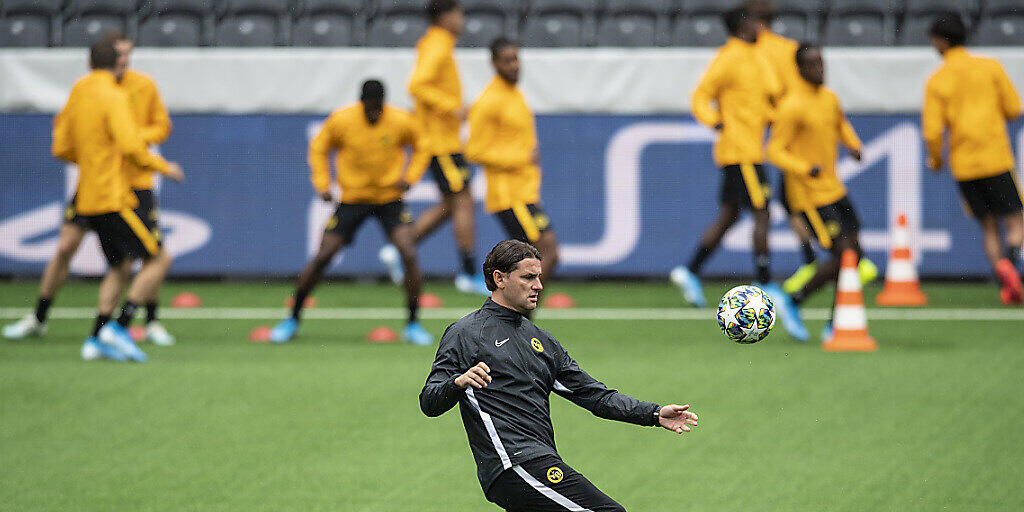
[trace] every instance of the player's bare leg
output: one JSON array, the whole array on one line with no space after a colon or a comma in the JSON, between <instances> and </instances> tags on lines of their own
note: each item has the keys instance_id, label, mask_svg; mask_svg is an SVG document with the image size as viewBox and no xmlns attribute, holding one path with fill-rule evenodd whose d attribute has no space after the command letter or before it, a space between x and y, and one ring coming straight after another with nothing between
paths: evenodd
<instances>
[{"instance_id":1,"label":"player's bare leg","mask_svg":"<svg viewBox=\"0 0 1024 512\"><path fill-rule=\"evenodd\" d=\"M719 245L723 236L738 220L739 210L736 206L726 203L721 203L717 218L704 230L699 246L692 257L688 265L674 267L670 274L670 280L682 290L685 300L696 307L703 307L707 304L699 277L701 267L706 260Z\"/></svg>"},{"instance_id":2,"label":"player's bare leg","mask_svg":"<svg viewBox=\"0 0 1024 512\"><path fill-rule=\"evenodd\" d=\"M404 283L408 313L407 323L402 335L407 341L419 345L428 345L433 343L433 337L418 323L419 299L422 287L422 277L416 253L415 233L413 226L400 226L389 232L389 238L400 254L405 268Z\"/></svg>"},{"instance_id":3,"label":"player's bare leg","mask_svg":"<svg viewBox=\"0 0 1024 512\"><path fill-rule=\"evenodd\" d=\"M999 261L1002 257L1002 245L998 221L996 217L990 215L977 220L982 231L984 252L989 260L992 268L995 269Z\"/></svg>"},{"instance_id":4,"label":"player's bare leg","mask_svg":"<svg viewBox=\"0 0 1024 512\"><path fill-rule=\"evenodd\" d=\"M804 263L797 270L794 274L784 281L782 287L785 293L793 293L802 288L815 272L817 265L815 252L812 245L813 233L802 215L796 214L790 214L787 219L791 229L798 239L800 245Z\"/></svg>"},{"instance_id":5,"label":"player's bare leg","mask_svg":"<svg viewBox=\"0 0 1024 512\"><path fill-rule=\"evenodd\" d=\"M82 346L81 353L82 358L86 360L93 360L103 357L119 361L127 361L130 349L123 341L119 340L117 335L105 331L110 331L111 317L130 279L132 260L125 260L121 264L110 267L101 282L97 302L97 314L91 334ZM142 354L143 361L146 355ZM102 344L99 339L104 339Z\"/></svg>"},{"instance_id":6,"label":"player's bare leg","mask_svg":"<svg viewBox=\"0 0 1024 512\"><path fill-rule=\"evenodd\" d=\"M762 209L756 209L751 212L754 219L754 226L752 240L755 257L756 281L762 284L768 284L770 280L769 266L770 260L768 245L768 233L770 225L770 218L768 209L766 207Z\"/></svg>"},{"instance_id":7,"label":"player's bare leg","mask_svg":"<svg viewBox=\"0 0 1024 512\"><path fill-rule=\"evenodd\" d=\"M706 249L709 253L714 250L718 246L725 234L738 220L739 212L738 208L730 204L721 204L718 215L711 225L708 226L702 236L700 245L701 249Z\"/></svg>"},{"instance_id":8,"label":"player's bare leg","mask_svg":"<svg viewBox=\"0 0 1024 512\"><path fill-rule=\"evenodd\" d=\"M451 204L452 200L450 195L445 195L441 201L421 214L413 223L414 240L417 245L423 240L433 233L446 221L451 217L452 208Z\"/></svg>"},{"instance_id":9,"label":"player's bare leg","mask_svg":"<svg viewBox=\"0 0 1024 512\"><path fill-rule=\"evenodd\" d=\"M546 284L553 274L559 260L558 243L557 238L553 230L549 229L541 234L539 238L533 245L540 251L542 258L542 283Z\"/></svg>"},{"instance_id":10,"label":"player's bare leg","mask_svg":"<svg viewBox=\"0 0 1024 512\"><path fill-rule=\"evenodd\" d=\"M69 271L70 263L87 231L74 223L63 223L59 232L57 251L47 264L40 283L36 311L27 315L17 322L4 327L3 332L4 337L10 339L21 339L31 336L42 336L46 330L46 323L50 306L58 291L66 281Z\"/></svg>"},{"instance_id":11,"label":"player's bare leg","mask_svg":"<svg viewBox=\"0 0 1024 512\"><path fill-rule=\"evenodd\" d=\"M163 346L173 345L175 342L175 337L168 333L159 321L157 315L159 299L159 291L161 286L165 280L168 272L173 263L173 258L166 250L161 251L165 257L150 262L157 267L152 271L159 274L156 283L149 295L145 298L146 318L145 325L146 335L146 339L155 344Z\"/></svg>"},{"instance_id":12,"label":"player's bare leg","mask_svg":"<svg viewBox=\"0 0 1024 512\"><path fill-rule=\"evenodd\" d=\"M1000 292L1001 301L1005 304L1012 305L1020 304L1024 299L1024 287L1021 283L1021 260L1020 251L1021 245L1024 240L1024 218L1020 211L1001 217L1005 233L1005 241L999 237L998 224L992 216L986 218L996 225L996 240L992 243L987 227L985 233L985 240L986 252L992 260L993 256L988 252L993 249L989 245L996 245L995 251L999 254L995 256L997 260L994 266L996 276L1002 286Z\"/></svg>"},{"instance_id":13,"label":"player's bare leg","mask_svg":"<svg viewBox=\"0 0 1024 512\"><path fill-rule=\"evenodd\" d=\"M325 232L322 237L320 246L317 253L306 265L297 277L293 299L291 316L278 324L271 330L270 339L277 343L284 343L293 338L297 332L302 310L306 299L323 277L324 272L338 251L346 245L347 241L341 236L332 232Z\"/></svg>"}]
</instances>

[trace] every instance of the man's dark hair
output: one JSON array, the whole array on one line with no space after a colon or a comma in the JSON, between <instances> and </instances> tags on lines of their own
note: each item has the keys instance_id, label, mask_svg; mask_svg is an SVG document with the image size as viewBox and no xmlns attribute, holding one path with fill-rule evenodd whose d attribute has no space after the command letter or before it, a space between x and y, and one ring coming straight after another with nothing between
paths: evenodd
<instances>
[{"instance_id":1,"label":"man's dark hair","mask_svg":"<svg viewBox=\"0 0 1024 512\"><path fill-rule=\"evenodd\" d=\"M723 21L729 34L736 37L745 23L751 19L751 16L744 7L737 7L728 11L723 14Z\"/></svg>"},{"instance_id":2,"label":"man's dark hair","mask_svg":"<svg viewBox=\"0 0 1024 512\"><path fill-rule=\"evenodd\" d=\"M427 4L425 9L427 17L432 24L436 23L442 15L460 6L456 0L430 0Z\"/></svg>"},{"instance_id":3,"label":"man's dark hair","mask_svg":"<svg viewBox=\"0 0 1024 512\"><path fill-rule=\"evenodd\" d=\"M483 272L487 290L494 291L497 287L493 279L493 272L497 270L503 273L510 273L516 269L520 261L532 258L541 260L541 254L534 246L518 240L510 239L498 243L487 255L483 264Z\"/></svg>"},{"instance_id":4,"label":"man's dark hair","mask_svg":"<svg viewBox=\"0 0 1024 512\"><path fill-rule=\"evenodd\" d=\"M383 83L376 79L370 79L363 83L361 90L360 100L366 102L364 101L378 102L382 103L384 101L385 93L385 89Z\"/></svg>"},{"instance_id":5,"label":"man's dark hair","mask_svg":"<svg viewBox=\"0 0 1024 512\"><path fill-rule=\"evenodd\" d=\"M118 30L109 30L103 34L101 40L108 40L112 42L123 41L125 40L130 41L130 39L125 32Z\"/></svg>"},{"instance_id":6,"label":"man's dark hair","mask_svg":"<svg viewBox=\"0 0 1024 512\"><path fill-rule=\"evenodd\" d=\"M795 60L797 65L800 65L804 56L808 51L821 48L817 45L809 42L801 42L795 54Z\"/></svg>"},{"instance_id":7,"label":"man's dark hair","mask_svg":"<svg viewBox=\"0 0 1024 512\"><path fill-rule=\"evenodd\" d=\"M767 24L771 24L776 16L777 12L774 3L770 0L747 0L743 4L749 15L756 20L760 21Z\"/></svg>"},{"instance_id":8,"label":"man's dark hair","mask_svg":"<svg viewBox=\"0 0 1024 512\"><path fill-rule=\"evenodd\" d=\"M967 31L962 19L959 15L953 12L946 12L936 17L932 23L929 30L929 35L943 39L948 42L951 46L960 46L964 44L966 39Z\"/></svg>"},{"instance_id":9,"label":"man's dark hair","mask_svg":"<svg viewBox=\"0 0 1024 512\"><path fill-rule=\"evenodd\" d=\"M516 42L504 37L497 37L489 46L491 54L491 59L495 60L500 52L504 49L511 46L519 46Z\"/></svg>"},{"instance_id":10,"label":"man's dark hair","mask_svg":"<svg viewBox=\"0 0 1024 512\"><path fill-rule=\"evenodd\" d=\"M115 40L104 37L90 45L90 56L89 61L91 69L96 69L111 70L115 68L118 56L115 46Z\"/></svg>"}]
</instances>

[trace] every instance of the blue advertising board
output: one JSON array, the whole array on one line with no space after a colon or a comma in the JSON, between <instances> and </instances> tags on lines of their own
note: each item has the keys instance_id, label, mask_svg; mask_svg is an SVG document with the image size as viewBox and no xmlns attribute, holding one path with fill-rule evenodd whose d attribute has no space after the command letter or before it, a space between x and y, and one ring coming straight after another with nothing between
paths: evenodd
<instances>
[{"instance_id":1,"label":"blue advertising board","mask_svg":"<svg viewBox=\"0 0 1024 512\"><path fill-rule=\"evenodd\" d=\"M542 197L563 250L559 274L578 276L664 276L674 266L688 259L703 229L716 213L719 175L711 156L712 133L686 116L544 115L537 117L544 175ZM188 179L182 184L165 181L160 187L161 218L167 246L176 257L173 275L244 276L289 275L298 271L318 243L319 231L332 208L318 199L309 184L306 151L308 140L323 117L306 115L175 115L173 135L159 150L185 168ZM917 115L856 115L850 119L865 143L864 160L860 165L843 154L839 169L863 221L862 245L876 262L885 262L889 226L899 211L909 217L923 276L983 276L989 272L974 222L965 216L949 173L933 174L925 169ZM75 170L49 156L51 115L31 114L0 114L0 275L38 275L54 251L64 203L74 190ZM708 275L743 276L752 274L749 218L735 227L706 266ZM381 230L370 222L331 267L331 274L381 274L375 253L383 242ZM422 245L420 253L426 273L440 275L454 273L458 262L450 227L444 227ZM796 244L779 206L773 204L771 241L774 272L787 275L800 263ZM94 238L89 237L71 266L74 273L102 273L104 264ZM504 236L498 223L480 209L477 224L479 257ZM406 196L412 211L417 214L437 200L436 188L428 177ZM1009 128L1018 152L1024 131L1019 121ZM486 185L480 172L472 184L479 200Z\"/></svg>"}]
</instances>

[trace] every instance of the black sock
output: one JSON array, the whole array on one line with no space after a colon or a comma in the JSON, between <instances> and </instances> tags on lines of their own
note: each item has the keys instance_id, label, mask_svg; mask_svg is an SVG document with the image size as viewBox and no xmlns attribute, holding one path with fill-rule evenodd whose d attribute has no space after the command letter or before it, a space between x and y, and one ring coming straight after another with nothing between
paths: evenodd
<instances>
[{"instance_id":1,"label":"black sock","mask_svg":"<svg viewBox=\"0 0 1024 512\"><path fill-rule=\"evenodd\" d=\"M790 297L796 305L801 305L806 298L805 294L802 289L790 295Z\"/></svg>"},{"instance_id":2,"label":"black sock","mask_svg":"<svg viewBox=\"0 0 1024 512\"><path fill-rule=\"evenodd\" d=\"M801 242L801 247L804 259L805 264L810 264L815 262L816 256L810 241Z\"/></svg>"},{"instance_id":3,"label":"black sock","mask_svg":"<svg viewBox=\"0 0 1024 512\"><path fill-rule=\"evenodd\" d=\"M120 315L117 320L118 324L119 324L123 327L127 328L131 322L137 309L137 305L131 301L126 301L123 306Z\"/></svg>"},{"instance_id":4,"label":"black sock","mask_svg":"<svg viewBox=\"0 0 1024 512\"><path fill-rule=\"evenodd\" d=\"M48 298L39 297L36 308L35 313L36 318L38 322L43 323L47 321L49 309L52 303L52 299Z\"/></svg>"},{"instance_id":5,"label":"black sock","mask_svg":"<svg viewBox=\"0 0 1024 512\"><path fill-rule=\"evenodd\" d=\"M1010 262L1014 264L1014 268L1021 268L1021 248L1013 246L1007 246L1006 252L1007 258Z\"/></svg>"},{"instance_id":6,"label":"black sock","mask_svg":"<svg viewBox=\"0 0 1024 512\"><path fill-rule=\"evenodd\" d=\"M770 257L768 253L764 253L762 254L756 254L754 259L757 275L757 282L759 283L766 284L770 282L770 274L769 270L770 262Z\"/></svg>"},{"instance_id":7,"label":"black sock","mask_svg":"<svg viewBox=\"0 0 1024 512\"><path fill-rule=\"evenodd\" d=\"M96 337L103 326L110 321L110 315L97 315L92 332L92 336Z\"/></svg>"},{"instance_id":8,"label":"black sock","mask_svg":"<svg viewBox=\"0 0 1024 512\"><path fill-rule=\"evenodd\" d=\"M699 274L700 268L713 251L713 248L711 248L700 246L694 254L690 262L686 267L695 275Z\"/></svg>"},{"instance_id":9,"label":"black sock","mask_svg":"<svg viewBox=\"0 0 1024 512\"><path fill-rule=\"evenodd\" d=\"M157 302L147 302L145 306L146 310L146 323L154 322L158 320L157 314L158 304Z\"/></svg>"},{"instance_id":10,"label":"black sock","mask_svg":"<svg viewBox=\"0 0 1024 512\"><path fill-rule=\"evenodd\" d=\"M301 312L304 306L304 303L310 292L303 290L296 290L294 297L294 302L292 308L292 319L299 320L301 316Z\"/></svg>"},{"instance_id":11,"label":"black sock","mask_svg":"<svg viewBox=\"0 0 1024 512\"><path fill-rule=\"evenodd\" d=\"M408 313L408 323L416 322L418 319L418 308L419 310L418 299L413 301L409 301L407 305Z\"/></svg>"},{"instance_id":12,"label":"black sock","mask_svg":"<svg viewBox=\"0 0 1024 512\"><path fill-rule=\"evenodd\" d=\"M477 272L475 265L475 257L472 251L461 251L460 254L464 273L471 275L475 275Z\"/></svg>"}]
</instances>

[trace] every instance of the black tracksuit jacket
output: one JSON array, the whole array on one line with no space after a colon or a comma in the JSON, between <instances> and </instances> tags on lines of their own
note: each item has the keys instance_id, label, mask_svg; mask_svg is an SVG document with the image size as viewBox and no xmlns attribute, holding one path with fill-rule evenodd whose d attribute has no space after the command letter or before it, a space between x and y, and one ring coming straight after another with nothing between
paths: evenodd
<instances>
[{"instance_id":1,"label":"black tracksuit jacket","mask_svg":"<svg viewBox=\"0 0 1024 512\"><path fill-rule=\"evenodd\" d=\"M458 404L478 471L478 477L485 492L501 472L523 462L545 455L557 456L549 407L549 395L553 391L599 417L648 426L658 425L656 414L661 408L657 404L641 401L608 388L582 370L555 338L523 316L488 299L482 307L451 325L445 331L429 376L419 396L421 408L427 416L437 417ZM491 383L483 389L460 388L453 381L480 361L486 363L490 369Z\"/></svg>"}]
</instances>

